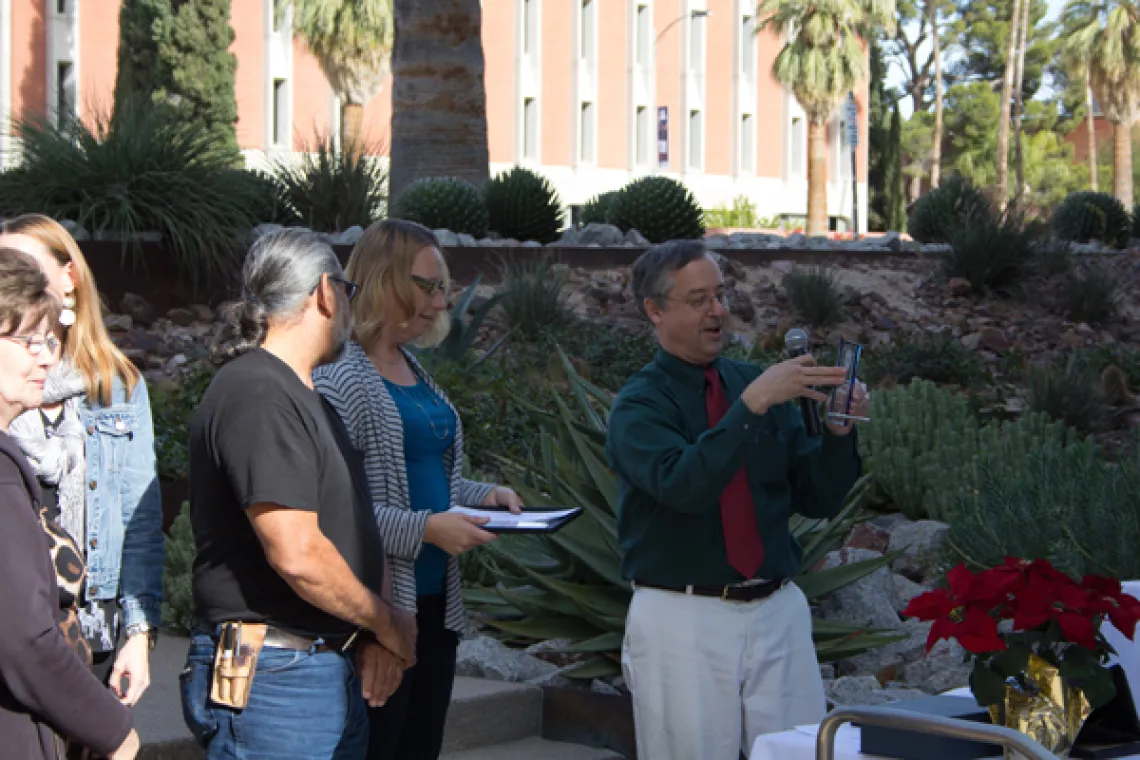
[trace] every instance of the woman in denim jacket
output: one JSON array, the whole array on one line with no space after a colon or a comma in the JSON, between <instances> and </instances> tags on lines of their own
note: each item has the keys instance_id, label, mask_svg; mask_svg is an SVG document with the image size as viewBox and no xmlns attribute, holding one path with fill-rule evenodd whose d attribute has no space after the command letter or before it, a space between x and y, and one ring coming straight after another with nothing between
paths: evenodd
<instances>
[{"instance_id":1,"label":"woman in denim jacket","mask_svg":"<svg viewBox=\"0 0 1140 760\"><path fill-rule=\"evenodd\" d=\"M164 556L161 498L157 476L152 419L146 384L133 364L113 345L104 327L99 295L86 261L68 232L51 218L27 214L4 223L0 243L26 252L38 261L65 307L61 315L63 359L50 373L44 393L44 408L24 413L11 424L10 431L34 467L49 506L60 523L85 550L88 574L79 618L92 651L95 671L127 705L135 704L149 685L149 651L160 623Z\"/></svg>"}]
</instances>

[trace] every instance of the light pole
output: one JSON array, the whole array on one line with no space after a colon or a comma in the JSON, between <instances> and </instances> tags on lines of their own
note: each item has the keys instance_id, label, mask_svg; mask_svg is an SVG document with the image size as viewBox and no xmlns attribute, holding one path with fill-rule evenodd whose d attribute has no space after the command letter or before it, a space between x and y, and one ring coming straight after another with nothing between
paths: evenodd
<instances>
[{"instance_id":1,"label":"light pole","mask_svg":"<svg viewBox=\"0 0 1140 760\"><path fill-rule=\"evenodd\" d=\"M678 23L686 19L705 18L712 14L708 9L692 9L688 14L683 14L672 21L663 29L658 33L655 39L655 44L670 29Z\"/></svg>"}]
</instances>

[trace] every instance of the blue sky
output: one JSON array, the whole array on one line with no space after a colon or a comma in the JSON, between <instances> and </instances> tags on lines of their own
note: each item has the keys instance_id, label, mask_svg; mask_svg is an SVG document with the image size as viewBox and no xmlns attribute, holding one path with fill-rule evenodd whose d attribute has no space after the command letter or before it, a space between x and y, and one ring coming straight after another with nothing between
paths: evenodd
<instances>
[{"instance_id":1,"label":"blue sky","mask_svg":"<svg viewBox=\"0 0 1140 760\"><path fill-rule=\"evenodd\" d=\"M1048 6L1049 10L1047 18L1054 20L1058 18L1067 0L1048 0ZM887 79L888 85L895 86L900 86L903 80L903 76L899 67L891 64ZM900 103L900 110L904 118L909 118L911 110L911 106L909 98L905 98Z\"/></svg>"}]
</instances>

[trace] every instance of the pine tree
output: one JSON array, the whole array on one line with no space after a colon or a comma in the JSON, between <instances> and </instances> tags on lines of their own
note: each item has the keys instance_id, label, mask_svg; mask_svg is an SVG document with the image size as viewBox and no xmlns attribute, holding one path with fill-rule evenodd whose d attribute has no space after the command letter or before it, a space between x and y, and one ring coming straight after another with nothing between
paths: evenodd
<instances>
[{"instance_id":1,"label":"pine tree","mask_svg":"<svg viewBox=\"0 0 1140 760\"><path fill-rule=\"evenodd\" d=\"M232 152L236 163L240 159L235 130L237 108L234 87L236 57L228 50L235 37L230 22L231 0L124 0L120 12L120 37L118 55L118 70L115 93L116 112L130 99L140 99L156 107L167 109L182 123L198 123L213 136L218 146Z\"/></svg>"},{"instance_id":2,"label":"pine tree","mask_svg":"<svg viewBox=\"0 0 1140 760\"><path fill-rule=\"evenodd\" d=\"M901 138L901 116L897 100L893 105L886 151L884 158L884 213L886 229L904 233L906 224L906 204L903 184Z\"/></svg>"}]
</instances>

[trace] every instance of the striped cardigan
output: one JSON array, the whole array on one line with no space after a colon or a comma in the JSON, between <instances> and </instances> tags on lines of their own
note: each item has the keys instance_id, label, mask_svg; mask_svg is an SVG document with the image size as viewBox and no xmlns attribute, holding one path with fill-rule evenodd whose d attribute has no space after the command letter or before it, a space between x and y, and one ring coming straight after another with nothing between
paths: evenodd
<instances>
[{"instance_id":1,"label":"striped cardigan","mask_svg":"<svg viewBox=\"0 0 1140 760\"><path fill-rule=\"evenodd\" d=\"M416 611L415 561L422 548L429 511L411 509L404 452L403 427L400 414L380 375L360 345L352 340L340 361L317 369L313 377L316 390L329 401L343 420L355 447L362 452L375 515L383 536L396 604L412 611ZM480 504L495 486L471 481L462 477L463 447L462 424L458 413L441 390L406 350L405 355L415 373L452 408L457 420L454 444L445 454L445 466L450 473L450 496L452 503ZM461 577L457 558L451 557L448 561L445 589L446 600L445 627L462 635L468 630L461 595Z\"/></svg>"}]
</instances>

